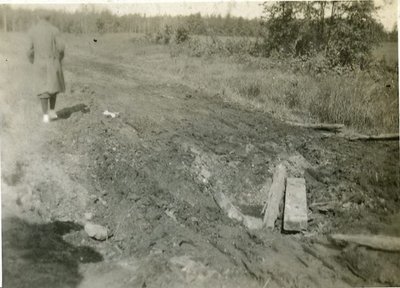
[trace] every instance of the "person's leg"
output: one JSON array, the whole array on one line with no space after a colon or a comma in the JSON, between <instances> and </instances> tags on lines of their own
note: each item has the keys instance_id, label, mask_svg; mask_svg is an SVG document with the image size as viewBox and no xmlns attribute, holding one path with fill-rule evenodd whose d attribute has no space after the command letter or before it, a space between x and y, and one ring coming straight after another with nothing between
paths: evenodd
<instances>
[{"instance_id":1,"label":"person's leg","mask_svg":"<svg viewBox=\"0 0 400 288\"><path fill-rule=\"evenodd\" d=\"M48 113L48 105L49 101L48 98L41 98L40 101L41 101L42 111L44 115Z\"/></svg>"},{"instance_id":2,"label":"person's leg","mask_svg":"<svg viewBox=\"0 0 400 288\"><path fill-rule=\"evenodd\" d=\"M53 120L58 118L56 112L54 111L55 109L57 93L53 93L55 94L50 95L49 101L50 105L49 117Z\"/></svg>"},{"instance_id":3,"label":"person's leg","mask_svg":"<svg viewBox=\"0 0 400 288\"><path fill-rule=\"evenodd\" d=\"M49 95L45 93L40 95L39 95L41 103L43 115L43 122L47 123L48 122L49 122L48 108L49 104Z\"/></svg>"},{"instance_id":4,"label":"person's leg","mask_svg":"<svg viewBox=\"0 0 400 288\"><path fill-rule=\"evenodd\" d=\"M55 109L57 94L55 93L56 94L52 94L50 97L50 110L54 110Z\"/></svg>"}]
</instances>

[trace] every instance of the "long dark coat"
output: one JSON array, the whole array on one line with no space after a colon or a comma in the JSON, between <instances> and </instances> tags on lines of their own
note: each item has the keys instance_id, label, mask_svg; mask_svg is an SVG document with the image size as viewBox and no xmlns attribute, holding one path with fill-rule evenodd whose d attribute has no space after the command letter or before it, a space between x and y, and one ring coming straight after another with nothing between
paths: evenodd
<instances>
[{"instance_id":1,"label":"long dark coat","mask_svg":"<svg viewBox=\"0 0 400 288\"><path fill-rule=\"evenodd\" d=\"M42 98L47 98L49 94L59 93L65 91L65 85L62 64L62 60L64 56L64 45L59 38L59 30L46 21L41 20L29 30L30 44L30 48L28 52L28 57L33 66L32 85L34 94Z\"/></svg>"}]
</instances>

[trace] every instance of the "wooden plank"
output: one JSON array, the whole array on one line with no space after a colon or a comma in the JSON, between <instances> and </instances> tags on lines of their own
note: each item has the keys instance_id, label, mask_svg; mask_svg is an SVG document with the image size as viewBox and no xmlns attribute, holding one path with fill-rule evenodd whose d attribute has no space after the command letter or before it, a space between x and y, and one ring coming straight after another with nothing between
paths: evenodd
<instances>
[{"instance_id":1,"label":"wooden plank","mask_svg":"<svg viewBox=\"0 0 400 288\"><path fill-rule=\"evenodd\" d=\"M283 199L284 192L285 188L285 181L287 173L286 168L283 164L279 164L275 170L273 177L273 182L269 191L269 194L266 206L267 205L263 221L265 226L268 228L274 228L276 219L278 218L280 211L280 205Z\"/></svg>"},{"instance_id":2,"label":"wooden plank","mask_svg":"<svg viewBox=\"0 0 400 288\"><path fill-rule=\"evenodd\" d=\"M306 193L305 178L287 178L286 185L285 204L283 229L286 231L301 231L307 229L307 202Z\"/></svg>"},{"instance_id":3,"label":"wooden plank","mask_svg":"<svg viewBox=\"0 0 400 288\"><path fill-rule=\"evenodd\" d=\"M393 133L394 134L389 134L371 135L364 135L350 136L346 138L351 141L388 141L399 140L399 134Z\"/></svg>"},{"instance_id":4,"label":"wooden plank","mask_svg":"<svg viewBox=\"0 0 400 288\"><path fill-rule=\"evenodd\" d=\"M337 234L332 234L329 238L335 242L344 242L353 243L364 246L379 250L389 251L400 252L400 237L395 237L380 235L367 235L357 234L353 235Z\"/></svg>"}]
</instances>

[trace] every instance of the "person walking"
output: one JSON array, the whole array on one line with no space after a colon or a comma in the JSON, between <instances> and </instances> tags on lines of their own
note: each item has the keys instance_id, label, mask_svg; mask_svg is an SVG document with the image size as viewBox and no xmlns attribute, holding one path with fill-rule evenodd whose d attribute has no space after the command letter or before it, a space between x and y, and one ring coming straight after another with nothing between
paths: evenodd
<instances>
[{"instance_id":1,"label":"person walking","mask_svg":"<svg viewBox=\"0 0 400 288\"><path fill-rule=\"evenodd\" d=\"M59 93L65 92L65 84L62 66L62 62L64 55L65 46L59 38L60 33L58 29L49 22L50 16L47 15L38 19L40 20L29 30L30 46L28 53L29 60L33 67L32 83L34 92L40 99L43 113L43 122L47 123L51 120L57 119L57 115L55 111L55 107L57 95Z\"/></svg>"}]
</instances>

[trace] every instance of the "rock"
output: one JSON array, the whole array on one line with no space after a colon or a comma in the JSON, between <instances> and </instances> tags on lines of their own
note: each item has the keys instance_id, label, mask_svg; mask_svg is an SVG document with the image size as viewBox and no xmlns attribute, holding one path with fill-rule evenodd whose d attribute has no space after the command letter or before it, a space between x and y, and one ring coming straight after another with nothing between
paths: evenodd
<instances>
[{"instance_id":1,"label":"rock","mask_svg":"<svg viewBox=\"0 0 400 288\"><path fill-rule=\"evenodd\" d=\"M128 194L128 199L133 201L136 202L142 198L138 195L132 192Z\"/></svg>"},{"instance_id":2,"label":"rock","mask_svg":"<svg viewBox=\"0 0 400 288\"><path fill-rule=\"evenodd\" d=\"M87 233L89 237L102 241L107 239L109 235L108 230L106 227L96 224L91 223L87 223L84 227L85 232Z\"/></svg>"},{"instance_id":3,"label":"rock","mask_svg":"<svg viewBox=\"0 0 400 288\"><path fill-rule=\"evenodd\" d=\"M245 146L245 153L248 154L256 148L253 144L249 143Z\"/></svg>"},{"instance_id":4,"label":"rock","mask_svg":"<svg viewBox=\"0 0 400 288\"><path fill-rule=\"evenodd\" d=\"M99 196L98 201L100 201L101 202L103 206L107 207L107 202L103 199L100 197Z\"/></svg>"},{"instance_id":5,"label":"rock","mask_svg":"<svg viewBox=\"0 0 400 288\"><path fill-rule=\"evenodd\" d=\"M199 223L199 222L198 218L197 218L193 216L190 218L191 221L195 223Z\"/></svg>"},{"instance_id":6,"label":"rock","mask_svg":"<svg viewBox=\"0 0 400 288\"><path fill-rule=\"evenodd\" d=\"M243 220L243 224L250 230L257 230L262 229L263 225L263 221L261 218L251 217L253 216L244 215Z\"/></svg>"},{"instance_id":7,"label":"rock","mask_svg":"<svg viewBox=\"0 0 400 288\"><path fill-rule=\"evenodd\" d=\"M351 202L347 202L343 204L342 207L346 209L349 209L350 208L352 203Z\"/></svg>"},{"instance_id":8,"label":"rock","mask_svg":"<svg viewBox=\"0 0 400 288\"><path fill-rule=\"evenodd\" d=\"M89 212L85 213L84 212L84 216L86 220L91 220L93 218L93 214Z\"/></svg>"}]
</instances>

